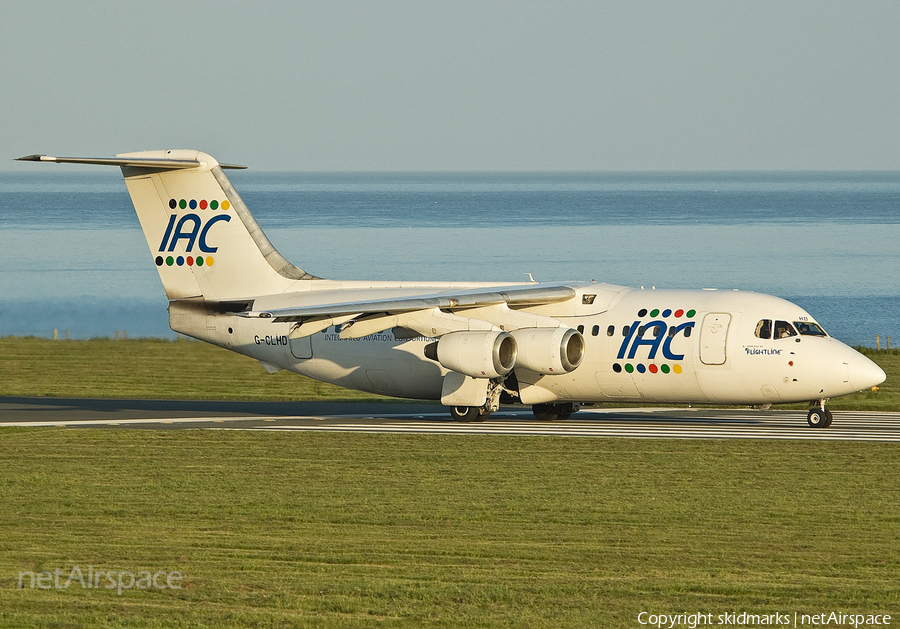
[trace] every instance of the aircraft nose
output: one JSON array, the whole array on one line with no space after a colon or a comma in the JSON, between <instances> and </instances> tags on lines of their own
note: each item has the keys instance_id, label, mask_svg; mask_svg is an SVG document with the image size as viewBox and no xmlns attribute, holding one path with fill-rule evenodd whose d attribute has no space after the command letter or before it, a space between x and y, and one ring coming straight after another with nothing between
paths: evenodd
<instances>
[{"instance_id":1,"label":"aircraft nose","mask_svg":"<svg viewBox=\"0 0 900 629\"><path fill-rule=\"evenodd\" d=\"M849 381L854 390L858 391L870 388L884 382L886 378L886 374L878 365L862 354L857 353L851 360L849 364Z\"/></svg>"}]
</instances>

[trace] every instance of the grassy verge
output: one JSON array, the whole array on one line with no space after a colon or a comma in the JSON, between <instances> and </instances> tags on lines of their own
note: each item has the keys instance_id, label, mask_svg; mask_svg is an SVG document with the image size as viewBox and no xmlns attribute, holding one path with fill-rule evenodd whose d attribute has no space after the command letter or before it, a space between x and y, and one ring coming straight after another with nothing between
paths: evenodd
<instances>
[{"instance_id":1,"label":"grassy verge","mask_svg":"<svg viewBox=\"0 0 900 629\"><path fill-rule=\"evenodd\" d=\"M0 339L0 396L33 397L63 397L264 400L386 400L391 398L346 389L287 372L268 374L256 360L204 343L192 340L134 339L124 340L94 339L86 341L56 341L31 337L7 337Z\"/></svg>"},{"instance_id":2,"label":"grassy verge","mask_svg":"<svg viewBox=\"0 0 900 629\"><path fill-rule=\"evenodd\" d=\"M42 396L67 397L210 399L253 400L386 400L390 398L345 389L286 372L267 374L257 361L208 344L189 340L170 341L159 339L67 341L57 341L35 338L0 337L0 396L38 397ZM857 348L881 366L888 375L887 381L876 392L868 391L830 401L829 407L839 410L900 410L900 349L880 350Z\"/></svg>"},{"instance_id":3,"label":"grassy verge","mask_svg":"<svg viewBox=\"0 0 900 629\"><path fill-rule=\"evenodd\" d=\"M41 429L0 430L0 492L0 626L91 627L637 627L638 612L825 612L886 613L896 612L896 576L900 570L900 494L895 490L900 451L893 444L833 442L622 440L480 436ZM74 565L102 570L178 570L185 576L181 590L131 591L16 588L19 571L70 570Z\"/></svg>"}]
</instances>

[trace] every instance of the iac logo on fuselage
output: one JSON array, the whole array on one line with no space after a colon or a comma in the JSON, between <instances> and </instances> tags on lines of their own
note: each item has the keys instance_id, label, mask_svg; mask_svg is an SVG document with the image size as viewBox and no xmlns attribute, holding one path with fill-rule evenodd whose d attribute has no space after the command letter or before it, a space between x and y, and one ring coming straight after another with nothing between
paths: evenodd
<instances>
[{"instance_id":1,"label":"iac logo on fuselage","mask_svg":"<svg viewBox=\"0 0 900 629\"><path fill-rule=\"evenodd\" d=\"M682 321L682 318L691 319L697 314L693 309L686 311L679 309L652 310L642 309L638 313L639 318L630 325L623 328L623 338L616 359L631 361L636 359L640 361L635 364L630 362L613 364L613 370L617 373L626 372L674 374L682 373L680 362L684 360L684 354L677 354L672 348L672 343L680 336L687 339L695 326L695 320ZM636 355L644 347L648 348L646 362ZM648 315L655 319L643 324L640 319Z\"/></svg>"},{"instance_id":2,"label":"iac logo on fuselage","mask_svg":"<svg viewBox=\"0 0 900 629\"><path fill-rule=\"evenodd\" d=\"M159 254L174 253L179 243L183 243L185 255L158 255L155 260L157 266L184 266L212 266L215 260L212 254L217 252L218 247L211 245L208 239L210 229L217 223L230 221L231 216L222 212L227 211L230 207L229 201L186 200L186 199L177 200L173 198L169 202L169 207L174 210L179 209L184 210L190 208L191 212L181 215L174 213L170 215L167 226L158 250ZM206 214L206 210L210 210L210 214Z\"/></svg>"}]
</instances>

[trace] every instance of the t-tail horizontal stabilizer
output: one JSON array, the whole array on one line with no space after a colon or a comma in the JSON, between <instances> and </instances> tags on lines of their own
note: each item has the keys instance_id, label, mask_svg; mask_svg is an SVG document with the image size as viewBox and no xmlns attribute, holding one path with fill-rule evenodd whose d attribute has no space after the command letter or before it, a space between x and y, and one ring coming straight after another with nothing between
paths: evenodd
<instances>
[{"instance_id":1,"label":"t-tail horizontal stabilizer","mask_svg":"<svg viewBox=\"0 0 900 629\"><path fill-rule=\"evenodd\" d=\"M203 162L197 160L165 158L143 158L135 157L125 158L121 157L109 158L85 157L58 157L39 154L35 154L18 158L14 161L50 162L57 163L70 163L96 165L124 166L174 170L192 168L202 166ZM247 166L217 163L222 169L246 169Z\"/></svg>"},{"instance_id":2,"label":"t-tail horizontal stabilizer","mask_svg":"<svg viewBox=\"0 0 900 629\"><path fill-rule=\"evenodd\" d=\"M219 163L208 154L192 150L160 150L120 154L110 158L84 157L59 157L36 154L17 158L21 161L108 165L120 167L160 277L169 300L203 297L207 301L224 301L285 292L296 288L297 281L318 279L287 261L271 244L222 170L246 167Z\"/></svg>"}]
</instances>

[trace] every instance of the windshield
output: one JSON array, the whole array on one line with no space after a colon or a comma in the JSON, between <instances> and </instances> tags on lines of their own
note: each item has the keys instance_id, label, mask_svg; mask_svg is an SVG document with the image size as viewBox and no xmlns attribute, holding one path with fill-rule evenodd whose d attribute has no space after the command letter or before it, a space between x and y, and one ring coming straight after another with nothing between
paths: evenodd
<instances>
[{"instance_id":1,"label":"windshield","mask_svg":"<svg viewBox=\"0 0 900 629\"><path fill-rule=\"evenodd\" d=\"M754 334L757 338L766 339L777 339L793 337L798 335L824 337L828 336L824 330L817 323L805 321L795 321L792 325L789 321L775 320L773 326L773 320L769 319L764 319L757 322Z\"/></svg>"},{"instance_id":2,"label":"windshield","mask_svg":"<svg viewBox=\"0 0 900 629\"><path fill-rule=\"evenodd\" d=\"M827 336L826 332L816 323L810 322L793 322L800 335L809 336L818 336L822 337Z\"/></svg>"},{"instance_id":3,"label":"windshield","mask_svg":"<svg viewBox=\"0 0 900 629\"><path fill-rule=\"evenodd\" d=\"M773 338L776 339L786 338L798 335L797 333L789 322L779 320L775 322L774 334Z\"/></svg>"}]
</instances>

